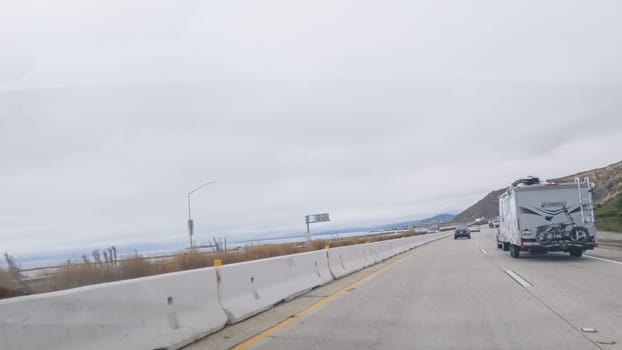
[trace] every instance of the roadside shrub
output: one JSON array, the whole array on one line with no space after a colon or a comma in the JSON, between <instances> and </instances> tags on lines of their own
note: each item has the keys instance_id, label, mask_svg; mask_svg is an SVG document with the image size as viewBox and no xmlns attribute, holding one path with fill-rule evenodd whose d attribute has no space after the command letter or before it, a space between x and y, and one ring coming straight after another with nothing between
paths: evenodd
<instances>
[{"instance_id":1,"label":"roadside shrub","mask_svg":"<svg viewBox=\"0 0 622 350\"><path fill-rule=\"evenodd\" d=\"M10 272L0 268L0 299L18 296L24 294L20 291L20 287L11 275Z\"/></svg>"},{"instance_id":2,"label":"roadside shrub","mask_svg":"<svg viewBox=\"0 0 622 350\"><path fill-rule=\"evenodd\" d=\"M207 253L196 250L189 251L178 253L173 256L173 259L177 266L178 270L186 270L212 266L214 260Z\"/></svg>"},{"instance_id":3,"label":"roadside shrub","mask_svg":"<svg viewBox=\"0 0 622 350\"><path fill-rule=\"evenodd\" d=\"M142 256L138 254L134 254L119 261L117 269L117 274L123 279L137 278L157 274L159 269L155 266L155 263L150 262Z\"/></svg>"},{"instance_id":4,"label":"roadside shrub","mask_svg":"<svg viewBox=\"0 0 622 350\"><path fill-rule=\"evenodd\" d=\"M244 255L248 260L253 260L271 257L292 254L298 253L299 251L295 244L285 243L287 244L263 244L251 246L247 246L245 250Z\"/></svg>"},{"instance_id":5,"label":"roadside shrub","mask_svg":"<svg viewBox=\"0 0 622 350\"><path fill-rule=\"evenodd\" d=\"M240 250L233 250L235 251L219 252L214 252L209 254L211 261L210 266L214 265L213 264L214 260L221 260L223 264L230 264L245 261L247 260L244 255L244 253Z\"/></svg>"},{"instance_id":6,"label":"roadside shrub","mask_svg":"<svg viewBox=\"0 0 622 350\"><path fill-rule=\"evenodd\" d=\"M121 278L114 268L106 265L101 266L94 263L75 263L67 262L64 266L60 267L53 276L49 284L50 288L53 290L59 290L73 288L82 286L112 281L121 279Z\"/></svg>"},{"instance_id":7,"label":"roadside shrub","mask_svg":"<svg viewBox=\"0 0 622 350\"><path fill-rule=\"evenodd\" d=\"M312 251L315 250L319 250L324 249L325 245L328 244L332 246L330 241L325 239L318 239L316 240L311 240L307 245L307 249Z\"/></svg>"}]
</instances>

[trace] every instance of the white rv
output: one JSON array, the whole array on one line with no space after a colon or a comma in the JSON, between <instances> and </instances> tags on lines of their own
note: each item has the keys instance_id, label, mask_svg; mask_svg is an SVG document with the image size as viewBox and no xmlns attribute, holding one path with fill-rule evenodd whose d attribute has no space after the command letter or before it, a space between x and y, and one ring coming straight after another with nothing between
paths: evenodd
<instances>
[{"instance_id":1,"label":"white rv","mask_svg":"<svg viewBox=\"0 0 622 350\"><path fill-rule=\"evenodd\" d=\"M560 251L567 252L576 257L580 257L586 249L592 249L597 246L592 197L592 185L587 177L582 181L577 177L573 183L562 183L540 182L539 178L530 177L515 181L499 198L499 225L497 233L497 247L510 252L512 257L519 258L521 251L526 251L531 254L544 253L551 251Z\"/></svg>"}]
</instances>

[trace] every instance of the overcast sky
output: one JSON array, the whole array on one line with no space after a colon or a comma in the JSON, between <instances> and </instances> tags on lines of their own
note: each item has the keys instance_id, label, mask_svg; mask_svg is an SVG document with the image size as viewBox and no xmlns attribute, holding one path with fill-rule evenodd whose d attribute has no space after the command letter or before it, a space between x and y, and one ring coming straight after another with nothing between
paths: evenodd
<instances>
[{"instance_id":1,"label":"overcast sky","mask_svg":"<svg viewBox=\"0 0 622 350\"><path fill-rule=\"evenodd\" d=\"M240 237L303 232L304 215L328 211L333 221L312 227L317 230L420 218L444 212L458 213L488 192L527 174L551 178L606 165L622 159L622 4L618 1L222 1L21 1L3 5L0 18L0 250L17 256L59 250L89 251L94 248L171 241L171 248L182 248L186 238L187 192L209 179L217 182L191 195L198 243L215 236Z\"/></svg>"}]
</instances>

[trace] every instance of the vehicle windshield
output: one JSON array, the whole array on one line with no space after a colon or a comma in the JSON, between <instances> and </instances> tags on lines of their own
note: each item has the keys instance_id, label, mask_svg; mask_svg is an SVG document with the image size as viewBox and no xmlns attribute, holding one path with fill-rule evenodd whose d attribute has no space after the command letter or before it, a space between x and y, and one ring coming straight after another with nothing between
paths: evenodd
<instances>
[{"instance_id":1,"label":"vehicle windshield","mask_svg":"<svg viewBox=\"0 0 622 350\"><path fill-rule=\"evenodd\" d=\"M622 349L622 1L459 1L358 1L352 0L314 1L28 0L2 2L0 21L0 349Z\"/></svg>"}]
</instances>

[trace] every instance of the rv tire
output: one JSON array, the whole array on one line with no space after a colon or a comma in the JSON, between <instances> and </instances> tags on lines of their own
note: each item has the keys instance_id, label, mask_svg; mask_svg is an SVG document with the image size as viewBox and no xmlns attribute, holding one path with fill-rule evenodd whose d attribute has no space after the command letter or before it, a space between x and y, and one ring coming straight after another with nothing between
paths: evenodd
<instances>
[{"instance_id":1,"label":"rv tire","mask_svg":"<svg viewBox=\"0 0 622 350\"><path fill-rule=\"evenodd\" d=\"M510 250L510 246L509 242L502 242L502 245L503 251L507 251Z\"/></svg>"},{"instance_id":2,"label":"rv tire","mask_svg":"<svg viewBox=\"0 0 622 350\"><path fill-rule=\"evenodd\" d=\"M583 253L583 250L581 249L574 249L569 251L569 254L574 257L581 257Z\"/></svg>"},{"instance_id":3,"label":"rv tire","mask_svg":"<svg viewBox=\"0 0 622 350\"><path fill-rule=\"evenodd\" d=\"M510 253L512 257L517 259L520 258L520 246L514 245L513 244L510 248Z\"/></svg>"}]
</instances>

